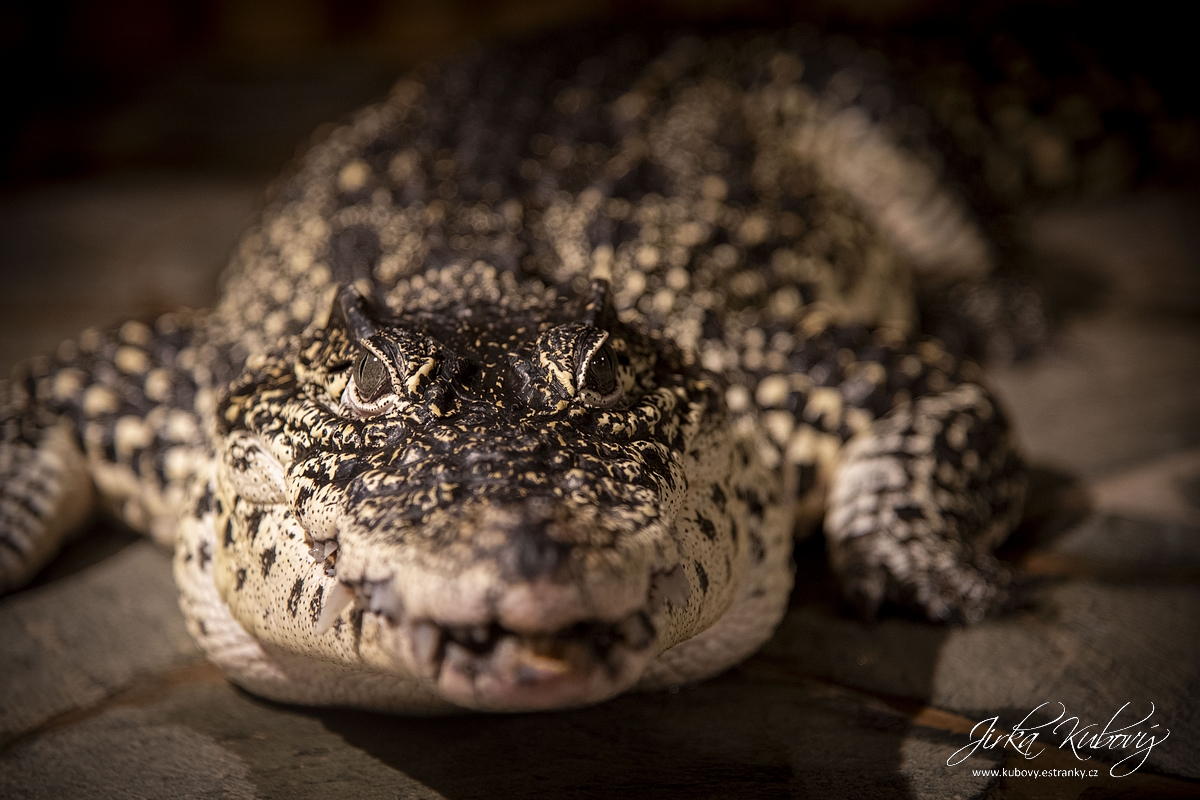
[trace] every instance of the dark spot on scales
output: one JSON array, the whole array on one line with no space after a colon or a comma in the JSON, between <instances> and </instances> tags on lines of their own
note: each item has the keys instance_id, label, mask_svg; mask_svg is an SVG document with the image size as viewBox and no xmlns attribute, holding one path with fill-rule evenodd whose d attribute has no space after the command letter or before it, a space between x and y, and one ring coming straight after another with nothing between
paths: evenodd
<instances>
[{"instance_id":1,"label":"dark spot on scales","mask_svg":"<svg viewBox=\"0 0 1200 800\"><path fill-rule=\"evenodd\" d=\"M304 582L302 577L297 577L294 583L287 602L287 610L294 619L297 614L304 587Z\"/></svg>"},{"instance_id":2,"label":"dark spot on scales","mask_svg":"<svg viewBox=\"0 0 1200 800\"><path fill-rule=\"evenodd\" d=\"M211 562L212 558L211 550L207 542L202 542L199 547L198 553L199 563L202 570L207 569L207 565Z\"/></svg>"},{"instance_id":3,"label":"dark spot on scales","mask_svg":"<svg viewBox=\"0 0 1200 800\"><path fill-rule=\"evenodd\" d=\"M324 588L319 586L309 605L312 621L315 626L320 617L323 602Z\"/></svg>"},{"instance_id":4,"label":"dark spot on scales","mask_svg":"<svg viewBox=\"0 0 1200 800\"><path fill-rule=\"evenodd\" d=\"M703 515L697 514L696 519L701 533L709 540L715 540L717 533L714 523Z\"/></svg>"},{"instance_id":5,"label":"dark spot on scales","mask_svg":"<svg viewBox=\"0 0 1200 800\"><path fill-rule=\"evenodd\" d=\"M725 511L727 500L726 496L719 484L713 484L712 501L721 512Z\"/></svg>"},{"instance_id":6,"label":"dark spot on scales","mask_svg":"<svg viewBox=\"0 0 1200 800\"><path fill-rule=\"evenodd\" d=\"M194 507L194 516L201 517L212 511L214 497L210 488L206 488L203 494L198 498Z\"/></svg>"},{"instance_id":7,"label":"dark spot on scales","mask_svg":"<svg viewBox=\"0 0 1200 800\"><path fill-rule=\"evenodd\" d=\"M250 533L251 543L254 543L259 532L259 528L261 524L264 512L260 510L254 510L249 516L247 520L247 528Z\"/></svg>"},{"instance_id":8,"label":"dark spot on scales","mask_svg":"<svg viewBox=\"0 0 1200 800\"><path fill-rule=\"evenodd\" d=\"M910 521L925 518L925 514L921 508L917 506L899 506L894 509L896 516L903 521Z\"/></svg>"},{"instance_id":9,"label":"dark spot on scales","mask_svg":"<svg viewBox=\"0 0 1200 800\"><path fill-rule=\"evenodd\" d=\"M243 568L238 570L236 576L236 590L240 591L243 587L247 576L247 571Z\"/></svg>"},{"instance_id":10,"label":"dark spot on scales","mask_svg":"<svg viewBox=\"0 0 1200 800\"><path fill-rule=\"evenodd\" d=\"M276 559L276 549L274 546L269 549L263 551L261 555L262 575L264 578L268 576L270 572L270 570Z\"/></svg>"},{"instance_id":11,"label":"dark spot on scales","mask_svg":"<svg viewBox=\"0 0 1200 800\"><path fill-rule=\"evenodd\" d=\"M709 585L709 580L708 575L699 561L695 561L694 564L698 579L701 593L706 593Z\"/></svg>"},{"instance_id":12,"label":"dark spot on scales","mask_svg":"<svg viewBox=\"0 0 1200 800\"><path fill-rule=\"evenodd\" d=\"M754 491L747 491L742 496L747 506L747 509L752 516L762 518L765 511L765 507L760 498Z\"/></svg>"},{"instance_id":13,"label":"dark spot on scales","mask_svg":"<svg viewBox=\"0 0 1200 800\"><path fill-rule=\"evenodd\" d=\"M233 525L233 521L231 517L227 521L225 526L223 544L227 548L234 544Z\"/></svg>"},{"instance_id":14,"label":"dark spot on scales","mask_svg":"<svg viewBox=\"0 0 1200 800\"><path fill-rule=\"evenodd\" d=\"M946 432L946 426L940 431L934 440L934 452L939 463L948 463L957 469L961 469L963 465L963 459L964 451L960 450L949 443Z\"/></svg>"},{"instance_id":15,"label":"dark spot on scales","mask_svg":"<svg viewBox=\"0 0 1200 800\"><path fill-rule=\"evenodd\" d=\"M750 540L751 553L756 563L760 563L765 559L766 551L765 544L760 535L755 531L751 531Z\"/></svg>"}]
</instances>

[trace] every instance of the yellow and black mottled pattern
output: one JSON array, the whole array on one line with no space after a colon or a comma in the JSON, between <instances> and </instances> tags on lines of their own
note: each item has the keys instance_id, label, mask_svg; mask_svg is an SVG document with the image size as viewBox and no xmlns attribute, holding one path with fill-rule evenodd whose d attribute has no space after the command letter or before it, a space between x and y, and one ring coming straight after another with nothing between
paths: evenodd
<instances>
[{"instance_id":1,"label":"yellow and black mottled pattern","mask_svg":"<svg viewBox=\"0 0 1200 800\"><path fill-rule=\"evenodd\" d=\"M211 447L203 426L213 407L213 386L228 380L232 373L215 348L205 343L204 315L183 312L164 315L152 326L130 321L114 332L85 331L78 339L63 343L53 358L41 358L19 365L2 389L0 420L0 473L6 478L0 505L0 586L12 587L38 562L51 554L69 527L56 522L64 516L78 524L91 512L91 493L86 484L94 483L102 502L129 524L165 543L173 542L180 515L186 513L187 490L198 469L211 460ZM65 478L75 472L86 473L85 483ZM60 438L54 433L64 431L72 435Z\"/></svg>"},{"instance_id":2,"label":"yellow and black mottled pattern","mask_svg":"<svg viewBox=\"0 0 1200 800\"><path fill-rule=\"evenodd\" d=\"M929 123L853 51L786 34L730 39L614 36L597 44L569 38L469 57L415 74L313 148L276 188L262 221L243 238L215 311L70 344L53 365L35 365L7 390L3 469L31 452L67 465L71 450L47 433L66 419L104 497L128 519L170 535L171 518L214 519L214 532L180 545L182 557L199 564L239 626L264 646L379 671L387 660L360 646L365 623L409 671L446 682L444 696L474 707L509 707L479 681L507 664L535 671L580 659L579 641L607 675L562 703L596 700L634 684L648 661L712 629L725 647L721 617L791 583L777 530L804 529L825 514L832 559L848 595L869 615L887 600L909 605L932 618L976 617L1004 601L1004 576L988 555L1019 513L1023 487L1002 416L979 383L978 369L915 334L914 284L967 286L988 276L994 254L923 140ZM24 490L6 495L1 544L16 552L53 517L54 487L41 499Z\"/></svg>"}]
</instances>

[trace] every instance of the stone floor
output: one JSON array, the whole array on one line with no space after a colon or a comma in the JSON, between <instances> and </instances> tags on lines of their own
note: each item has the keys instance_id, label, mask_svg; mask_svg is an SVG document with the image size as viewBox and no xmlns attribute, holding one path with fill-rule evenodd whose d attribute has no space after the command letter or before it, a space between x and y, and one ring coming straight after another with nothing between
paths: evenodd
<instances>
[{"instance_id":1,"label":"stone floor","mask_svg":"<svg viewBox=\"0 0 1200 800\"><path fill-rule=\"evenodd\" d=\"M1028 576L1021 609L972 628L936 627L893 616L870 628L853 621L836 600L818 541L798 546L799 584L784 624L760 654L718 679L672 692L626 696L594 708L560 713L418 719L287 707L261 701L232 687L204 662L184 631L166 553L113 524L99 523L49 567L32 587L0 601L0 797L511 797L1067 797L1200 796L1200 271L1196 204L1181 198L1151 196L1050 209L1030 220L1031 236L1049 272L1094 286L1090 307L1067 319L1047 351L1029 363L992 373L1036 471L1029 519L1003 553ZM213 279L263 187L259 181L145 176L92 181L41 189L0 202L0 249L4 262L0 321L0 369L87 326L213 300ZM1112 751L1081 761L1046 728L1038 740L1047 750L1031 761L1012 748L980 749L957 766L946 766L979 721L994 716L1006 732L1042 702L1099 730L1127 703L1113 727L1154 715L1139 726L1161 740L1134 775L1111 778ZM977 770L1097 768L1096 778L992 777Z\"/></svg>"}]
</instances>

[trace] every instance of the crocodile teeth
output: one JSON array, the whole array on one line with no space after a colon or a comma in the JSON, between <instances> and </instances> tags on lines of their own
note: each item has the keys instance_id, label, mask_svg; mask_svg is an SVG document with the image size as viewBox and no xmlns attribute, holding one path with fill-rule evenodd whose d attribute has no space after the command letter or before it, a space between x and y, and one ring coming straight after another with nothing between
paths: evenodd
<instances>
[{"instance_id":1,"label":"crocodile teeth","mask_svg":"<svg viewBox=\"0 0 1200 800\"><path fill-rule=\"evenodd\" d=\"M414 661L424 677L431 678L436 677L440 664L440 654L443 639L440 627L429 621L413 623L411 635L411 644Z\"/></svg>"},{"instance_id":2,"label":"crocodile teeth","mask_svg":"<svg viewBox=\"0 0 1200 800\"><path fill-rule=\"evenodd\" d=\"M321 612L316 624L316 633L321 636L328 631L343 611L353 603L355 596L354 591L343 583L338 580L328 595L322 606Z\"/></svg>"},{"instance_id":3,"label":"crocodile teeth","mask_svg":"<svg viewBox=\"0 0 1200 800\"><path fill-rule=\"evenodd\" d=\"M364 604L368 611L384 615L390 621L395 622L403 616L403 604L401 598L396 592L392 578L387 580L370 582L364 581L359 590L364 599Z\"/></svg>"},{"instance_id":4,"label":"crocodile teeth","mask_svg":"<svg viewBox=\"0 0 1200 800\"><path fill-rule=\"evenodd\" d=\"M308 551L311 557L317 562L322 562L329 556L338 550L338 540L336 538L324 540L313 540L312 546Z\"/></svg>"}]
</instances>

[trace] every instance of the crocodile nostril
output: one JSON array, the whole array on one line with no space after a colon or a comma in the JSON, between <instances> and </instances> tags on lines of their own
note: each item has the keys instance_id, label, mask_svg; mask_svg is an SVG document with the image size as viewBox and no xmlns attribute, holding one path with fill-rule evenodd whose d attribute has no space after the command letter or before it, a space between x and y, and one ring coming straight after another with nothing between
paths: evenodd
<instances>
[{"instance_id":1,"label":"crocodile nostril","mask_svg":"<svg viewBox=\"0 0 1200 800\"><path fill-rule=\"evenodd\" d=\"M547 531L549 520L526 520L518 524L510 533L508 545L501 559L501 566L515 576L527 581L531 581L543 576L553 576L568 562L572 548L571 543L559 541L551 537Z\"/></svg>"}]
</instances>

